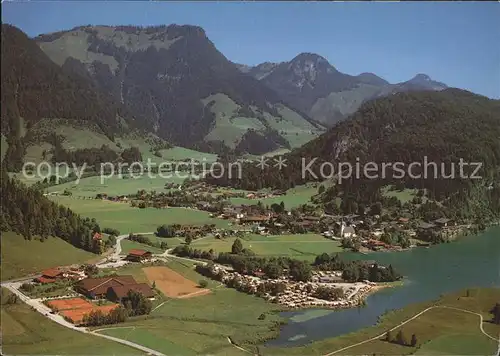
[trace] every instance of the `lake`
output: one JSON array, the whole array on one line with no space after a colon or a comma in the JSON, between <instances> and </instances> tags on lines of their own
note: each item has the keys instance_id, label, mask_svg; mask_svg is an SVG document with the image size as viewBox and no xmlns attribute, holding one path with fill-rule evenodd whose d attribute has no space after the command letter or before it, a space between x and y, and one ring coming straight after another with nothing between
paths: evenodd
<instances>
[{"instance_id":1,"label":"lake","mask_svg":"<svg viewBox=\"0 0 500 356\"><path fill-rule=\"evenodd\" d=\"M266 346L299 346L317 340L334 337L361 329L376 324L379 317L389 310L402 308L410 304L436 299L442 294L473 287L500 287L500 228L496 227L476 236L464 237L454 242L433 246L429 248L417 248L400 252L383 252L371 253L367 255L355 254L356 258L363 259L377 260L382 266L392 264L396 270L405 275L405 282L403 286L394 288L386 288L375 294L369 296L365 307L330 312L326 311L321 312L309 310L303 311L282 313L283 317L292 318L282 329L279 337L268 342ZM313 313L309 318L308 313Z\"/></svg>"}]
</instances>

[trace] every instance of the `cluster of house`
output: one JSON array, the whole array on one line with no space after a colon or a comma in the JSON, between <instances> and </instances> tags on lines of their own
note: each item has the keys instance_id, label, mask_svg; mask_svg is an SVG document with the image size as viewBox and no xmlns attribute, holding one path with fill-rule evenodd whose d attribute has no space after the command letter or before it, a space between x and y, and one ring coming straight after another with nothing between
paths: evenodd
<instances>
[{"instance_id":1,"label":"cluster of house","mask_svg":"<svg viewBox=\"0 0 500 356\"><path fill-rule=\"evenodd\" d=\"M445 218L439 218L441 219L437 219L432 222L420 222L418 226L418 229L427 230L446 230L455 226L456 226L455 222L451 219Z\"/></svg>"},{"instance_id":2,"label":"cluster of house","mask_svg":"<svg viewBox=\"0 0 500 356\"><path fill-rule=\"evenodd\" d=\"M41 284L48 284L53 283L60 280L72 280L77 281L83 279L86 275L80 267L72 267L62 268L58 267L44 270L39 277L35 277L34 281Z\"/></svg>"},{"instance_id":3,"label":"cluster of house","mask_svg":"<svg viewBox=\"0 0 500 356\"><path fill-rule=\"evenodd\" d=\"M154 290L146 283L139 283L130 275L123 275L119 276L114 276L94 278L85 278L77 282L74 287L74 290L90 299L106 299L113 302L123 302L127 297L129 292L132 291L140 293L147 298L154 299L155 295Z\"/></svg>"},{"instance_id":4,"label":"cluster of house","mask_svg":"<svg viewBox=\"0 0 500 356\"><path fill-rule=\"evenodd\" d=\"M286 191L280 190L273 190L275 191L267 192L261 192L249 193L245 195L245 198L250 199L261 199L272 198L281 196L286 195Z\"/></svg>"},{"instance_id":5,"label":"cluster of house","mask_svg":"<svg viewBox=\"0 0 500 356\"><path fill-rule=\"evenodd\" d=\"M311 282L297 282L284 277L276 279L263 279L264 273L258 272L253 275L244 275L226 268L224 266L214 265L213 272L222 275L221 282L227 284L233 280L237 280L244 286L249 293L257 293L260 285L264 283L272 285L283 284L285 287L282 292L276 295L266 292L262 297L267 300L292 308L320 307L337 308L345 308L357 306L364 297L373 289L376 284L368 281L352 283L342 283L341 272L335 271L323 272L325 271L313 272L313 276ZM314 297L315 292L319 287L342 288L344 296L336 300L327 300Z\"/></svg>"},{"instance_id":6,"label":"cluster of house","mask_svg":"<svg viewBox=\"0 0 500 356\"><path fill-rule=\"evenodd\" d=\"M124 195L112 196L108 196L108 194L104 193L100 193L96 195L96 199L107 200L117 202L129 202L129 200L128 196Z\"/></svg>"}]
</instances>

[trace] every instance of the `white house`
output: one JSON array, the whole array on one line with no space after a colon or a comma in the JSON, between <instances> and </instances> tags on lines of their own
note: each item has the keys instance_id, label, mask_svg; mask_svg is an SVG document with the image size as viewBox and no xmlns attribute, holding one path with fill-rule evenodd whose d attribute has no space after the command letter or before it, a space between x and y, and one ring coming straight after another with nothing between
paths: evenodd
<instances>
[{"instance_id":1,"label":"white house","mask_svg":"<svg viewBox=\"0 0 500 356\"><path fill-rule=\"evenodd\" d=\"M343 238L352 238L356 236L354 227L352 226L346 226L344 222L342 222L341 227L341 231L340 236Z\"/></svg>"}]
</instances>

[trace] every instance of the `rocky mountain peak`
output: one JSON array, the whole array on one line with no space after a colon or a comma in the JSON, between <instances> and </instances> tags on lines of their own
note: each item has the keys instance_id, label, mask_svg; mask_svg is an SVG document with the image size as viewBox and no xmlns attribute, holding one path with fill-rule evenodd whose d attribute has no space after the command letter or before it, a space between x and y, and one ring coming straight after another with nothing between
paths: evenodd
<instances>
[{"instance_id":1,"label":"rocky mountain peak","mask_svg":"<svg viewBox=\"0 0 500 356\"><path fill-rule=\"evenodd\" d=\"M336 72L336 69L322 56L312 53L302 53L298 55L288 63L288 70L293 73L292 81L296 87L302 88L305 85L309 85L310 87L314 87L319 77L324 74L328 74Z\"/></svg>"}]
</instances>

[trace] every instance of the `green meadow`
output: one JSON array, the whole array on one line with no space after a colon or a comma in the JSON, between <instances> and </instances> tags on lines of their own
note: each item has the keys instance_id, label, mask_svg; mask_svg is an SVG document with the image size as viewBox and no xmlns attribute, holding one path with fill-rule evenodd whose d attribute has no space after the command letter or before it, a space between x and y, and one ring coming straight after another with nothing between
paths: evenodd
<instances>
[{"instance_id":1,"label":"green meadow","mask_svg":"<svg viewBox=\"0 0 500 356\"><path fill-rule=\"evenodd\" d=\"M304 234L282 235L270 236L251 234L246 234L241 240L244 247L250 249L259 256L283 256L307 260L312 260L318 255L324 252L331 253L342 252L343 250L338 241L329 240L318 234ZM211 249L217 252L230 252L232 245L236 238L232 237L221 239L217 239L214 237L210 237L200 240L196 240L191 243L191 247L207 251Z\"/></svg>"},{"instance_id":2,"label":"green meadow","mask_svg":"<svg viewBox=\"0 0 500 356\"><path fill-rule=\"evenodd\" d=\"M290 189L286 191L286 195L279 196L270 198L259 199L239 198L231 198L230 200L232 204L239 205L248 205L257 204L259 200L265 205L279 204L283 201L286 209L291 209L310 202L312 196L316 195L319 189L312 184L308 184L306 185L298 186Z\"/></svg>"},{"instance_id":3,"label":"green meadow","mask_svg":"<svg viewBox=\"0 0 500 356\"><path fill-rule=\"evenodd\" d=\"M228 227L228 221L215 218L211 218L207 212L185 208L167 208L163 209L149 208L141 209L131 207L129 203L114 202L105 200L95 199L79 199L74 197L58 196L50 196L49 198L54 201L70 208L75 212L85 217L94 218L98 221L101 227L111 227L119 230L121 234L126 234L131 232L138 233L152 232L156 231L157 227L164 224L187 224L194 225L215 224L219 227Z\"/></svg>"},{"instance_id":4,"label":"green meadow","mask_svg":"<svg viewBox=\"0 0 500 356\"><path fill-rule=\"evenodd\" d=\"M99 256L75 247L61 239L56 237L50 237L46 240L42 242L39 240L25 240L23 236L17 234L12 232L2 232L1 237L1 272L2 280L7 280L28 275L42 270L48 268L64 265L76 264L98 259Z\"/></svg>"},{"instance_id":5,"label":"green meadow","mask_svg":"<svg viewBox=\"0 0 500 356\"><path fill-rule=\"evenodd\" d=\"M193 150L186 148L177 146L169 149L164 149L160 151L163 159L167 160L180 161L188 159L198 160L197 161L210 163L217 160L217 155L215 154L207 153Z\"/></svg>"},{"instance_id":6,"label":"green meadow","mask_svg":"<svg viewBox=\"0 0 500 356\"><path fill-rule=\"evenodd\" d=\"M165 252L159 248L126 239L121 241L122 253L120 254L125 255L132 249L144 249L156 254ZM170 238L166 238L158 237L153 234L148 234L147 237L153 242L161 243L166 242L169 248L173 248L179 245L184 243L183 239L176 237Z\"/></svg>"},{"instance_id":7,"label":"green meadow","mask_svg":"<svg viewBox=\"0 0 500 356\"><path fill-rule=\"evenodd\" d=\"M104 193L112 196L133 194L140 190L152 191L153 190L160 192L165 191L164 187L166 183L173 182L179 184L183 182L184 178L177 177L167 178L162 178L158 176L149 178L146 174L137 178L128 177L128 175L121 178L117 175L109 178L97 176L82 178L79 182L74 181L49 187L47 191L53 193L55 192L62 193L66 190L70 191L73 196L84 197L94 197L98 194Z\"/></svg>"}]
</instances>

